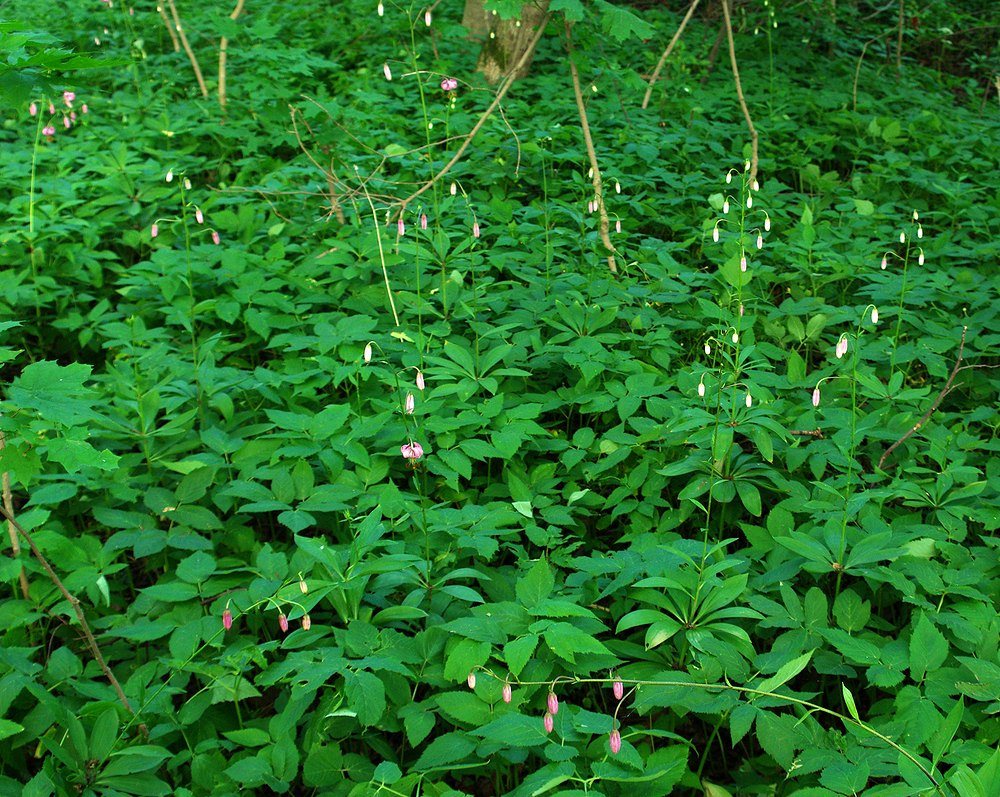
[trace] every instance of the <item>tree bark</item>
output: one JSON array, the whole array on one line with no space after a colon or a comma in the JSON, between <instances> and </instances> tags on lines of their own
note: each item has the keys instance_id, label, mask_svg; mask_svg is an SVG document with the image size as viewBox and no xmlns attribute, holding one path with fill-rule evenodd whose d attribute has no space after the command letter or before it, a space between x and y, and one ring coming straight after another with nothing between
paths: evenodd
<instances>
[{"instance_id":1,"label":"tree bark","mask_svg":"<svg viewBox=\"0 0 1000 797\"><path fill-rule=\"evenodd\" d=\"M505 20L484 10L482 0L466 0L463 22L473 36L480 34L484 40L477 67L490 84L496 84L518 63L531 45L537 27L545 19L550 0L531 0L523 6L520 18ZM533 56L532 52L512 78L518 79L527 74Z\"/></svg>"}]
</instances>

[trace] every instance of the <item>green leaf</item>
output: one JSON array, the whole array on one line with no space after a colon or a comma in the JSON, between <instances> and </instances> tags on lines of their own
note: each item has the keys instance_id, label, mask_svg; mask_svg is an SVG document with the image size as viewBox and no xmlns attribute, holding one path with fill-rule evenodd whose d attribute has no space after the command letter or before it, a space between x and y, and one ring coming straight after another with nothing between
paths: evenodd
<instances>
[{"instance_id":1,"label":"green leaf","mask_svg":"<svg viewBox=\"0 0 1000 797\"><path fill-rule=\"evenodd\" d=\"M98 716L91 731L89 747L91 757L99 761L106 759L110 754L118 738L119 718L116 708L108 708Z\"/></svg>"},{"instance_id":2,"label":"green leaf","mask_svg":"<svg viewBox=\"0 0 1000 797\"><path fill-rule=\"evenodd\" d=\"M847 761L837 761L824 768L820 775L820 781L823 785L839 794L859 794L865 789L870 775L870 768L867 762L854 763Z\"/></svg>"},{"instance_id":3,"label":"green leaf","mask_svg":"<svg viewBox=\"0 0 1000 797\"><path fill-rule=\"evenodd\" d=\"M549 596L554 587L555 581L551 568L546 559L542 558L537 561L517 582L515 590L518 601L524 606L530 608Z\"/></svg>"},{"instance_id":4,"label":"green leaf","mask_svg":"<svg viewBox=\"0 0 1000 797\"><path fill-rule=\"evenodd\" d=\"M741 703L729 714L729 719L731 738L733 747L736 747L750 729L757 714L757 709L752 705L748 703Z\"/></svg>"},{"instance_id":5,"label":"green leaf","mask_svg":"<svg viewBox=\"0 0 1000 797\"><path fill-rule=\"evenodd\" d=\"M641 40L654 36L655 30L649 23L622 7L613 5L605 0L596 0L595 6L602 12L602 29L620 43L631 37L635 37Z\"/></svg>"},{"instance_id":6,"label":"green leaf","mask_svg":"<svg viewBox=\"0 0 1000 797\"><path fill-rule=\"evenodd\" d=\"M860 722L860 718L853 695L846 685L847 684L842 684L842 693L846 708L850 716L856 721Z\"/></svg>"},{"instance_id":7,"label":"green leaf","mask_svg":"<svg viewBox=\"0 0 1000 797\"><path fill-rule=\"evenodd\" d=\"M90 376L92 366L76 363L66 366L60 366L56 362L44 360L27 365L11 385L8 392L10 401L20 409L33 410L50 423L72 426L100 417L91 408L96 403L94 391L84 387L84 383Z\"/></svg>"},{"instance_id":8,"label":"green leaf","mask_svg":"<svg viewBox=\"0 0 1000 797\"><path fill-rule=\"evenodd\" d=\"M216 562L213 556L203 551L199 551L185 558L177 565L176 574L180 579L189 583L196 584L202 583L216 571Z\"/></svg>"},{"instance_id":9,"label":"green leaf","mask_svg":"<svg viewBox=\"0 0 1000 797\"><path fill-rule=\"evenodd\" d=\"M783 685L800 673L808 664L811 659L813 651L810 651L787 662L778 669L775 675L766 679L755 688L763 692L772 692L779 687Z\"/></svg>"},{"instance_id":10,"label":"green leaf","mask_svg":"<svg viewBox=\"0 0 1000 797\"><path fill-rule=\"evenodd\" d=\"M224 770L224 774L245 788L255 788L261 786L273 775L270 762L263 757L254 755L243 758L233 764Z\"/></svg>"},{"instance_id":11,"label":"green leaf","mask_svg":"<svg viewBox=\"0 0 1000 797\"><path fill-rule=\"evenodd\" d=\"M533 654L539 639L537 635L531 634L512 640L504 645L503 651L505 660L510 671L515 677L519 677L526 664Z\"/></svg>"},{"instance_id":12,"label":"green leaf","mask_svg":"<svg viewBox=\"0 0 1000 797\"><path fill-rule=\"evenodd\" d=\"M461 733L451 732L438 737L428 745L412 767L420 772L444 767L461 761L471 754L476 746L476 741Z\"/></svg>"},{"instance_id":13,"label":"green leaf","mask_svg":"<svg viewBox=\"0 0 1000 797\"><path fill-rule=\"evenodd\" d=\"M348 698L348 704L352 710L356 712L358 721L365 727L376 725L384 713L386 708L385 687L381 679L372 673L365 671L349 672L345 673L345 685Z\"/></svg>"},{"instance_id":14,"label":"green leaf","mask_svg":"<svg viewBox=\"0 0 1000 797\"><path fill-rule=\"evenodd\" d=\"M910 640L910 674L912 679L917 682L922 681L928 673L939 668L946 660L949 650L949 645L947 640L944 636L927 618L924 613L920 612L914 625Z\"/></svg>"},{"instance_id":15,"label":"green leaf","mask_svg":"<svg viewBox=\"0 0 1000 797\"><path fill-rule=\"evenodd\" d=\"M583 4L578 0L551 0L549 11L554 13L562 11L568 21L573 23L582 21L585 15L585 10Z\"/></svg>"},{"instance_id":16,"label":"green leaf","mask_svg":"<svg viewBox=\"0 0 1000 797\"><path fill-rule=\"evenodd\" d=\"M63 466L68 473L75 473L84 467L93 467L107 471L113 470L117 468L120 458L107 450L99 451L86 441L74 440L62 438L55 438L47 442L47 451L49 459Z\"/></svg>"}]
</instances>

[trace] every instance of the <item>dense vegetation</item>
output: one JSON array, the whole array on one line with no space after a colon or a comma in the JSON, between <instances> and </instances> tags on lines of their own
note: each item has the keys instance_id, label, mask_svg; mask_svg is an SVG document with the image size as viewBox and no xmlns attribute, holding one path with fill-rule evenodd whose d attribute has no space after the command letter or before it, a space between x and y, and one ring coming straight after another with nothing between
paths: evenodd
<instances>
[{"instance_id":1,"label":"dense vegetation","mask_svg":"<svg viewBox=\"0 0 1000 797\"><path fill-rule=\"evenodd\" d=\"M648 77L686 9L556 0L529 76L515 83L449 173L404 204L448 163L496 95L481 79L454 0L426 9L389 3L249 3L240 13L213 1L178 9L208 92L201 93L187 55L152 5L5 3L0 185L8 210L0 237L3 512L14 521L0 568L0 795L47 795L734 795L996 797L1000 792L1000 369L1000 103L1000 50L984 4L934 2L905 15L897 67L898 10L860 3L736 4L732 16L743 90L761 141L756 177L726 50L717 2L697 11L643 109ZM605 193L596 200L567 58L566 17ZM225 106L218 101L220 38L226 37ZM599 231L604 204L616 271Z\"/></svg>"}]
</instances>

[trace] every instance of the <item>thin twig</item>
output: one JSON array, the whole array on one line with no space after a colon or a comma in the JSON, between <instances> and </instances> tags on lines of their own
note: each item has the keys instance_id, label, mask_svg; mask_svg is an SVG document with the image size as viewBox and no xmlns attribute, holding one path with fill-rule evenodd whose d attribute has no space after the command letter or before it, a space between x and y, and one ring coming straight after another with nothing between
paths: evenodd
<instances>
[{"instance_id":1,"label":"thin twig","mask_svg":"<svg viewBox=\"0 0 1000 797\"><path fill-rule=\"evenodd\" d=\"M218 94L220 107L224 109L226 105L226 67L228 44L228 37L223 36L220 40L219 51L218 86ZM243 11L245 0L237 0L237 4L234 10L229 16L230 20L235 21Z\"/></svg>"},{"instance_id":2,"label":"thin twig","mask_svg":"<svg viewBox=\"0 0 1000 797\"><path fill-rule=\"evenodd\" d=\"M592 181L599 218L599 235L608 253L607 258L609 270L613 273L617 273L615 255L617 251L610 239L609 232L609 220L604 201L601 174L594 146L582 93L578 71L575 63L572 45L570 22L566 22L566 43L575 98L587 153L591 168Z\"/></svg>"},{"instance_id":3,"label":"thin twig","mask_svg":"<svg viewBox=\"0 0 1000 797\"><path fill-rule=\"evenodd\" d=\"M729 7L729 0L722 0L722 5L730 58L738 100L748 126L751 138L751 166L749 178L751 185L755 181L758 169L758 135L753 123L743 92L737 63L732 25Z\"/></svg>"},{"instance_id":4,"label":"thin twig","mask_svg":"<svg viewBox=\"0 0 1000 797\"><path fill-rule=\"evenodd\" d=\"M79 600L69 592L46 558L37 546L31 534L23 528L5 506L0 505L0 512L27 543L35 557L58 590L73 608L91 653L111 685L122 705L131 715L135 714L119 682L106 662L96 639L87 621ZM145 735L149 735L145 725L138 725Z\"/></svg>"},{"instance_id":5,"label":"thin twig","mask_svg":"<svg viewBox=\"0 0 1000 797\"><path fill-rule=\"evenodd\" d=\"M808 436L817 439L824 439L824 432L818 428L813 430L789 430L789 433L794 436Z\"/></svg>"},{"instance_id":6,"label":"thin twig","mask_svg":"<svg viewBox=\"0 0 1000 797\"><path fill-rule=\"evenodd\" d=\"M209 93L202 74L199 63L188 41L175 5L174 0L166 0L172 15L177 33L180 39L182 45L191 63L198 84L203 97L207 98Z\"/></svg>"},{"instance_id":7,"label":"thin twig","mask_svg":"<svg viewBox=\"0 0 1000 797\"><path fill-rule=\"evenodd\" d=\"M666 62L673 49L680 38L688 22L692 16L700 0L693 0L686 14L670 42L660 58L650 79L641 107L646 109L650 100L653 89Z\"/></svg>"},{"instance_id":8,"label":"thin twig","mask_svg":"<svg viewBox=\"0 0 1000 797\"><path fill-rule=\"evenodd\" d=\"M175 33L172 25L162 5L158 4L156 9L160 16L170 36L173 46L175 52L178 52L182 49Z\"/></svg>"},{"instance_id":9,"label":"thin twig","mask_svg":"<svg viewBox=\"0 0 1000 797\"><path fill-rule=\"evenodd\" d=\"M950 390L953 382L961 366L967 330L968 326L963 326L960 344L955 365L951 372L945 385L927 411L914 426L884 452L878 463L878 468L881 469L885 461L894 450L920 429L938 407L945 396Z\"/></svg>"},{"instance_id":10,"label":"thin twig","mask_svg":"<svg viewBox=\"0 0 1000 797\"><path fill-rule=\"evenodd\" d=\"M516 76L528 62L543 34L551 15L546 15L541 21L535 35L517 62L504 79L493 101L485 111L467 135L455 154L441 170L412 194L400 203L401 209L406 207L409 203L421 195L442 179L461 158L481 128L499 105L506 94L516 80Z\"/></svg>"},{"instance_id":11,"label":"thin twig","mask_svg":"<svg viewBox=\"0 0 1000 797\"><path fill-rule=\"evenodd\" d=\"M903 41L903 37L905 10L905 0L899 0L898 28L897 39L896 62L896 70L898 75L901 69L901 58Z\"/></svg>"},{"instance_id":12,"label":"thin twig","mask_svg":"<svg viewBox=\"0 0 1000 797\"><path fill-rule=\"evenodd\" d=\"M14 517L14 511L10 483L10 472L4 471L0 477L2 484L2 500L4 508L10 517ZM8 520L8 530L11 543L11 554L14 559L19 559L21 549L18 535L14 523ZM27 600L30 594L26 571L22 563L19 574L19 582L23 598ZM4 432L0 429L0 451L6 447L6 438Z\"/></svg>"}]
</instances>

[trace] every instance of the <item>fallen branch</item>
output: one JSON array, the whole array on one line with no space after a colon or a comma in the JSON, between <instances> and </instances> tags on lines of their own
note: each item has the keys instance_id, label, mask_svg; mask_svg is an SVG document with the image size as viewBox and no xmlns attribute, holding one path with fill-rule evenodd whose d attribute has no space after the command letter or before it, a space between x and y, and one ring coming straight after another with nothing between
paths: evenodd
<instances>
[{"instance_id":1,"label":"fallen branch","mask_svg":"<svg viewBox=\"0 0 1000 797\"><path fill-rule=\"evenodd\" d=\"M727 36L730 59L738 99L749 129L751 140L751 152L749 181L752 186L756 178L758 169L758 134L754 126L743 92L737 63L729 5L729 0L722 0L722 6L724 18L724 24Z\"/></svg>"},{"instance_id":2,"label":"fallen branch","mask_svg":"<svg viewBox=\"0 0 1000 797\"><path fill-rule=\"evenodd\" d=\"M536 33L518 61L508 73L504 79L493 101L466 136L456 153L441 170L412 194L400 203L402 209L433 186L447 174L461 158L481 128L499 105L506 94L516 80L516 76L531 57L547 26L551 15L547 15L540 23Z\"/></svg>"},{"instance_id":3,"label":"fallen branch","mask_svg":"<svg viewBox=\"0 0 1000 797\"><path fill-rule=\"evenodd\" d=\"M961 366L967 330L968 326L963 326L960 344L955 365L951 372L945 385L927 411L915 425L884 452L878 463L878 468L881 469L885 461L893 451L921 428L927 421L940 404L944 397L950 390L953 382Z\"/></svg>"},{"instance_id":4,"label":"fallen branch","mask_svg":"<svg viewBox=\"0 0 1000 797\"><path fill-rule=\"evenodd\" d=\"M817 439L824 439L824 432L818 428L813 430L789 430L789 433L794 436L808 436Z\"/></svg>"},{"instance_id":5,"label":"fallen branch","mask_svg":"<svg viewBox=\"0 0 1000 797\"><path fill-rule=\"evenodd\" d=\"M88 622L78 599L69 592L48 561L37 546L29 532L20 525L6 506L0 504L0 512L8 522L27 543L36 559L46 572L52 582L74 610L91 653L115 692L119 700L129 714L136 716L119 682L107 664ZM138 726L145 736L149 734L144 723Z\"/></svg>"},{"instance_id":6,"label":"fallen branch","mask_svg":"<svg viewBox=\"0 0 1000 797\"><path fill-rule=\"evenodd\" d=\"M650 100L653 89L666 62L673 49L680 38L688 22L692 16L700 0L693 0L686 14L670 42L660 58L649 81L649 85L646 91L641 107L646 109Z\"/></svg>"},{"instance_id":7,"label":"fallen branch","mask_svg":"<svg viewBox=\"0 0 1000 797\"><path fill-rule=\"evenodd\" d=\"M220 40L219 53L218 84L218 94L220 107L224 109L226 105L226 67L228 44L228 37L223 36ZM236 7L229 17L233 22L237 19L243 11L245 0L238 0Z\"/></svg>"},{"instance_id":8,"label":"fallen branch","mask_svg":"<svg viewBox=\"0 0 1000 797\"><path fill-rule=\"evenodd\" d=\"M566 41L573 86L576 103L579 114L585 144L591 168L592 181L599 218L599 231L600 237L608 253L607 258L609 269L612 273L617 273L617 266L615 260L616 249L610 239L609 232L609 220L604 202L602 180L584 103L578 71L573 56L570 24L566 22Z\"/></svg>"}]
</instances>

